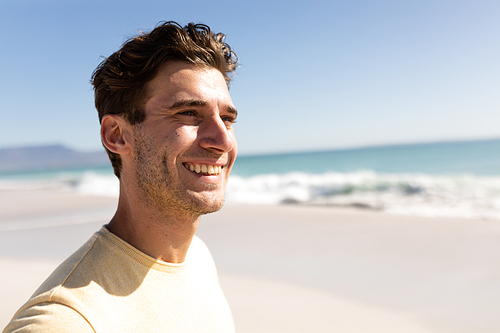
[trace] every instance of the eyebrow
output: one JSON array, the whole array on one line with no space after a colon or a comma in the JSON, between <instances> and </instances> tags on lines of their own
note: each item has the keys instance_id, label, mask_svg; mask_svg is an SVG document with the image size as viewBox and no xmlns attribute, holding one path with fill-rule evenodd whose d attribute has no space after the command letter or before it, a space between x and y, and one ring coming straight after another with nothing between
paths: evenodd
<instances>
[{"instance_id":1,"label":"eyebrow","mask_svg":"<svg viewBox=\"0 0 500 333\"><path fill-rule=\"evenodd\" d=\"M193 99L185 99L175 102L172 106L165 108L168 110L173 110L185 107L205 107L209 105L206 101ZM228 106L227 111L228 112L235 115L236 117L238 114L238 112L236 108L232 106Z\"/></svg>"},{"instance_id":2,"label":"eyebrow","mask_svg":"<svg viewBox=\"0 0 500 333\"><path fill-rule=\"evenodd\" d=\"M168 110L176 109L184 107L205 107L209 104L205 101L201 100L188 99L184 99L186 100L181 100L176 102L171 106L166 109L170 109Z\"/></svg>"}]
</instances>

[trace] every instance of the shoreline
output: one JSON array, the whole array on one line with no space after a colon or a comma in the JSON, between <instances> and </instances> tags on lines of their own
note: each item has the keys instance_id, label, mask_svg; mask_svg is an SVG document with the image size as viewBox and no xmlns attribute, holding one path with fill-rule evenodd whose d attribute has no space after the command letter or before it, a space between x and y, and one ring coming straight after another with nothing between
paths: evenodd
<instances>
[{"instance_id":1,"label":"shoreline","mask_svg":"<svg viewBox=\"0 0 500 333\"><path fill-rule=\"evenodd\" d=\"M356 209L294 205L244 205L228 204L219 212L203 216L197 234L210 248L219 272L221 285L232 308L238 332L331 332L333 326L340 332L464 332L478 331L486 333L500 331L500 319L496 318L500 305L500 266L500 225L497 221L405 216ZM58 216L73 216L73 222L11 230L0 230L0 269L3 273L0 294L4 301L0 307L0 327L4 327L17 308L22 305L54 268L111 218L116 203L114 199L45 191L0 191L0 226L7 221L47 221Z\"/></svg>"}]
</instances>

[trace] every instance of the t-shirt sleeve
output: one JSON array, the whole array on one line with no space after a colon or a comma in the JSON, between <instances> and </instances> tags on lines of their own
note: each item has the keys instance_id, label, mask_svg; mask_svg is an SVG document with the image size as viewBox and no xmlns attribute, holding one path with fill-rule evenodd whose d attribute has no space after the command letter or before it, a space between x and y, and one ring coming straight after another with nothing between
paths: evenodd
<instances>
[{"instance_id":1,"label":"t-shirt sleeve","mask_svg":"<svg viewBox=\"0 0 500 333\"><path fill-rule=\"evenodd\" d=\"M71 308L61 304L55 303L42 303L30 307L21 311L8 325L2 333L30 333L34 332L57 333L96 333L92 327L78 312Z\"/></svg>"}]
</instances>

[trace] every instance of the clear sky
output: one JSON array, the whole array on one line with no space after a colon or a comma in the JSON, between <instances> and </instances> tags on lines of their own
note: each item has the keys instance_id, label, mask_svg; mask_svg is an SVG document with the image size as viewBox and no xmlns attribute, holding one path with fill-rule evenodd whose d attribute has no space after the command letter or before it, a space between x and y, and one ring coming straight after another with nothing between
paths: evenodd
<instances>
[{"instance_id":1,"label":"clear sky","mask_svg":"<svg viewBox=\"0 0 500 333\"><path fill-rule=\"evenodd\" d=\"M281 1L263 0L241 1L190 1L22 0L0 0L0 114L0 148L59 143L84 151L100 150L98 119L93 104L93 94L89 79L101 59L117 50L124 41L141 30L150 31L160 20L174 20L184 25L189 22L208 24L216 32L222 31L242 62L230 91L240 114L235 126L241 154L329 149L370 145L500 137L500 1L425 0Z\"/></svg>"}]
</instances>

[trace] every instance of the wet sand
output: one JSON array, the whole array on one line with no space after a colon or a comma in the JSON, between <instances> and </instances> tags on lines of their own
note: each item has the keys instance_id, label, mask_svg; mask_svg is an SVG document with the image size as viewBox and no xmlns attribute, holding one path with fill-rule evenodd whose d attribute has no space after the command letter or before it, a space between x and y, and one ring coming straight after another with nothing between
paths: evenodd
<instances>
[{"instance_id":1,"label":"wet sand","mask_svg":"<svg viewBox=\"0 0 500 333\"><path fill-rule=\"evenodd\" d=\"M220 212L202 217L198 234L209 246L218 267L221 285L233 311L237 332L468 332L500 332L500 221L487 221L426 218L388 215L384 213L327 207L226 205ZM114 199L41 191L0 191L0 328L4 327L18 307L22 305L54 268L111 218L116 204Z\"/></svg>"}]
</instances>

